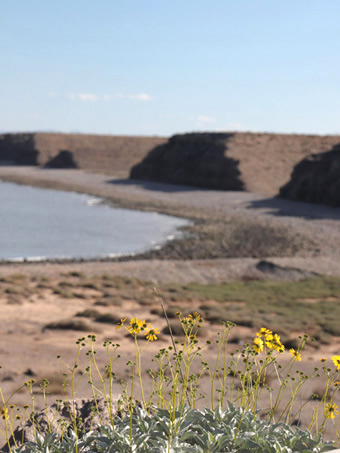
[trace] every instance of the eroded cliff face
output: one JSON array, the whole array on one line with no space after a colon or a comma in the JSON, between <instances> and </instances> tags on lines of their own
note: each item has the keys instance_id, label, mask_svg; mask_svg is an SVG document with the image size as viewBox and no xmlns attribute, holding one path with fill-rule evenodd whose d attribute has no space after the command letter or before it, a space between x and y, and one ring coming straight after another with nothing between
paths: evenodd
<instances>
[{"instance_id":1,"label":"eroded cliff face","mask_svg":"<svg viewBox=\"0 0 340 453\"><path fill-rule=\"evenodd\" d=\"M327 152L308 156L296 165L292 174L289 182L280 189L280 196L286 198L296 200L330 205L335 206L340 206L340 144L335 146L332 150Z\"/></svg>"},{"instance_id":2,"label":"eroded cliff face","mask_svg":"<svg viewBox=\"0 0 340 453\"><path fill-rule=\"evenodd\" d=\"M172 136L168 142L160 145L148 154L142 162L132 168L130 176L137 179L149 180L226 190L245 190L270 196L277 195L281 187L288 182L296 164L310 154L317 154L327 151L340 142L340 136L322 136L252 133L194 133Z\"/></svg>"},{"instance_id":3,"label":"eroded cliff face","mask_svg":"<svg viewBox=\"0 0 340 453\"><path fill-rule=\"evenodd\" d=\"M244 186L239 169L239 161L229 156L228 151L228 144L233 135L230 133L202 133L198 134L192 134L176 135L170 138L167 143L159 145L147 155L143 161L132 168L131 173L131 178L155 181L161 181L176 184L182 184L213 189L230 190L243 190Z\"/></svg>"},{"instance_id":4,"label":"eroded cliff face","mask_svg":"<svg viewBox=\"0 0 340 453\"><path fill-rule=\"evenodd\" d=\"M29 134L0 134L0 164L25 165L39 165L44 166L55 158L62 151L68 151L72 156L77 166L82 169L102 173L113 174L119 177L127 177L132 166L139 162L157 145L166 142L167 138L157 137L111 136L79 134L39 133Z\"/></svg>"},{"instance_id":5,"label":"eroded cliff face","mask_svg":"<svg viewBox=\"0 0 340 453\"><path fill-rule=\"evenodd\" d=\"M176 135L170 138L156 137L112 136L77 134L40 133L24 134L0 134L0 164L49 166L61 151L68 151L68 162L75 162L68 167L76 167L84 170L103 173L123 178L130 176L135 179L148 180L223 190L244 190L270 196L277 195L282 187L289 182L295 166L308 156L327 152L340 143L340 136L323 136L253 133L193 133Z\"/></svg>"},{"instance_id":6,"label":"eroded cliff face","mask_svg":"<svg viewBox=\"0 0 340 453\"><path fill-rule=\"evenodd\" d=\"M0 165L38 165L38 161L39 151L35 147L34 134L2 134L0 137Z\"/></svg>"}]
</instances>

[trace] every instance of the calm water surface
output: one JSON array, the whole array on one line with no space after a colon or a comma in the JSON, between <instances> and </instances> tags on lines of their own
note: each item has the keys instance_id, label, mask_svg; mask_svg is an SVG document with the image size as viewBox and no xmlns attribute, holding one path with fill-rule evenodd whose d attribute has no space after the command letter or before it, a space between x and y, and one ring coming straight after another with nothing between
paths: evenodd
<instances>
[{"instance_id":1,"label":"calm water surface","mask_svg":"<svg viewBox=\"0 0 340 453\"><path fill-rule=\"evenodd\" d=\"M61 191L47 190L7 183L0 181L0 259L87 258L103 257L141 252L156 246L164 242L169 238L179 234L176 229L189 223L187 220L159 214L110 207L101 203L101 200L90 196Z\"/></svg>"}]
</instances>

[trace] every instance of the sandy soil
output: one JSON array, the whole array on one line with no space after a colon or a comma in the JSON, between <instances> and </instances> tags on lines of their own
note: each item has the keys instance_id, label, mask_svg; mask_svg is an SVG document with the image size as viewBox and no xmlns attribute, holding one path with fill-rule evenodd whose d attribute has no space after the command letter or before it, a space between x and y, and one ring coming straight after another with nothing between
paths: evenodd
<instances>
[{"instance_id":1,"label":"sandy soil","mask_svg":"<svg viewBox=\"0 0 340 453\"><path fill-rule=\"evenodd\" d=\"M101 314L108 313L118 320L122 317L130 319L135 316L146 320L162 331L166 324L165 320L155 312L161 308L156 296L140 297L142 288L134 287L130 297L126 296L117 305L103 306L97 302L103 300L102 289L85 283L90 281L86 275L79 278L66 273L47 276L39 271L28 278L23 274L16 274L13 280L2 280L1 286L14 282L26 290L26 294L9 294L0 298L0 323L1 333L0 340L1 362L0 378L3 394L8 396L29 379L34 378L37 382L34 387L34 396L36 410L43 407L39 386L44 378L48 379L49 402L53 402L58 398L64 398L62 383L64 379L63 373L70 375L70 370L56 357L60 355L69 367L74 366L77 349L76 340L90 333L95 333L97 337L96 349L99 368L103 373L107 360L106 353L101 343L107 339L120 344L119 353L122 357L115 363L114 370L118 378L113 388L115 393L119 393L123 390L118 382L122 379L129 383L131 371L127 362L134 359L134 343L132 338L124 329L116 330L114 321L103 323L96 322L92 318L76 317L89 308ZM332 344L322 345L317 349L310 346L303 354L303 365L297 364L294 369L303 369L305 373L312 373L315 366L321 366L320 358L339 354L340 338L334 337ZM144 384L147 390L150 382L146 369L157 369L152 359L160 348L167 348L170 344L170 337L162 333L157 341L148 344L142 356L143 376ZM307 403L301 421L303 426L307 425L314 402L308 401L313 393L323 393L324 388L324 379L314 379L306 383L298 400L297 411L301 402ZM208 339L213 342L209 349L203 350L203 358L213 365L218 353L215 341L220 328L205 321L200 340L202 347ZM251 342L257 332L254 328L236 327L230 336L229 353L234 352L246 342ZM70 319L82 321L86 327L77 332L72 328L65 330L60 328L52 329L46 327L52 323ZM211 385L208 374L204 372L199 387L199 392L206 395L206 400L201 400L197 407L209 405L209 397ZM32 404L31 397L26 388L13 395L10 402L19 407L25 404ZM88 382L89 378L85 376L79 381L76 396L91 396L91 391ZM85 347L82 351L76 376L77 383L88 364ZM181 304L183 312L198 309L200 301L193 300ZM260 402L260 407L268 407L268 392L264 389ZM287 351L280 359L281 366L286 366L290 356ZM200 358L193 365L192 371L197 373L201 371ZM59 288L75 291L77 297L67 295ZM266 383L275 388L274 374ZM289 390L283 400L283 405L289 401ZM114 298L114 288L107 287L105 291L110 291ZM141 397L136 383L136 396ZM291 332L295 338L300 332ZM70 380L67 393L70 398ZM162 294L162 284L158 290ZM146 344L141 341L141 348ZM331 432L331 425L328 431L329 436ZM327 365L332 365L329 359ZM93 380L98 384L98 378ZM228 379L229 386L232 379Z\"/></svg>"},{"instance_id":2,"label":"sandy soil","mask_svg":"<svg viewBox=\"0 0 340 453\"><path fill-rule=\"evenodd\" d=\"M36 279L41 279L41 290L17 295L10 304L7 299L0 300L0 324L1 328L0 345L2 369L0 373L1 387L7 396L32 375L38 381L46 376L55 388L59 388L65 368L56 358L59 353L70 365L75 355L75 339L87 333L79 331L43 329L48 323L71 317L77 313L93 306L98 295L95 290L87 289L83 297L67 298L44 287L43 277L57 284L68 272L82 272L88 276L105 274L129 276L151 281L161 289L161 284L169 282L209 282L228 281L247 278L263 278L276 277L257 269L258 258L247 257L191 260L143 260L120 262L42 263L1 264L0 277L5 278L13 274L21 274L28 276L27 289ZM340 276L340 230L339 226L340 209L281 200L247 192L233 192L207 191L191 188L117 179L97 174L91 174L78 170L42 170L36 168L0 167L0 179L44 187L76 191L103 197L122 206L159 211L198 219L221 218L242 218L250 222L264 219L272 225L285 225L313 242L315 246L311 249L301 250L293 257L269 256L265 258L283 267L305 272ZM98 345L106 338L121 344L122 359L117 368L118 378L129 379L129 368L126 363L133 355L133 342L120 331L116 331L112 325L89 322L90 328L98 333ZM111 312L117 316L138 316L147 319L162 330L165 320L149 311L159 305L155 299L142 303L131 296L122 306L112 307ZM317 350L309 348L304 357L304 371L312 370L321 357L340 353L340 339L335 337L333 343ZM169 344L169 338L163 334L159 341L149 345L144 355L143 362L146 370L152 364L151 358L158 349ZM307 384L303 394L306 402L314 391L322 390L322 382ZM239 328L234 335L249 340L256 333L251 329ZM13 397L14 404L22 404L28 401L27 393L20 392ZM217 327L207 325L206 338L215 338ZM210 385L206 375L201 384L200 390L207 392ZM85 382L80 384L78 392L82 395L89 391ZM104 353L99 351L98 358L101 367L105 364ZM212 361L217 352L215 345L209 356ZM189 307L192 311L198 306L193 300ZM99 311L108 312L107 308L98 306ZM312 404L307 402L307 413ZM121 391L117 384L114 391ZM38 408L42 403L37 399Z\"/></svg>"}]
</instances>

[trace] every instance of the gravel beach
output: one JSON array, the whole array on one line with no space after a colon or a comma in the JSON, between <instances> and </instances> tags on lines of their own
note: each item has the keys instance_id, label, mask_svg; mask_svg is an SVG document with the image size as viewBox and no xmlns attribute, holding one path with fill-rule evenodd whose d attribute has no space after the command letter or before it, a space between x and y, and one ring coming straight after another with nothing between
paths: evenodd
<instances>
[{"instance_id":1,"label":"gravel beach","mask_svg":"<svg viewBox=\"0 0 340 453\"><path fill-rule=\"evenodd\" d=\"M260 259L265 259L279 266L326 275L340 275L340 208L290 201L247 192L228 192L197 189L189 187L121 179L106 175L85 172L81 170L45 170L35 167L6 167L0 167L0 179L45 188L73 191L103 197L109 202L122 207L156 211L193 219L196 225L184 241L171 243L159 251L155 251L128 262L107 262L103 261L72 263L28 263L4 265L0 266L0 275L20 269L38 271L42 267L46 273L68 268L86 269L92 272L113 272L118 274L129 275L152 281L194 281L204 282L240 279L244 277L265 278L275 278L275 273L263 272L256 267ZM277 233L275 240L268 242L268 235L272 232ZM253 245L250 240L255 231L258 237Z\"/></svg>"}]
</instances>

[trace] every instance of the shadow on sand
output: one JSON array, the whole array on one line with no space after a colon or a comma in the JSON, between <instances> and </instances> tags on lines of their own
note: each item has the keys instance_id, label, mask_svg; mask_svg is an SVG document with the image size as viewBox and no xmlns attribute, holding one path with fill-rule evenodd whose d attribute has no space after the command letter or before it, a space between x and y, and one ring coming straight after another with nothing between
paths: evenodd
<instances>
[{"instance_id":1,"label":"shadow on sand","mask_svg":"<svg viewBox=\"0 0 340 453\"><path fill-rule=\"evenodd\" d=\"M308 219L323 219L340 220L340 208L333 207L326 205L316 204L289 200L278 197L271 198L266 198L252 201L247 207L249 208L270 211L271 215L278 216L290 216Z\"/></svg>"},{"instance_id":2,"label":"shadow on sand","mask_svg":"<svg viewBox=\"0 0 340 453\"><path fill-rule=\"evenodd\" d=\"M114 179L106 181L106 183L120 185L132 186L136 186L142 188L146 190L161 192L170 193L188 192L197 191L207 191L210 189L204 189L197 187L181 185L164 183L143 180L133 179Z\"/></svg>"}]
</instances>

